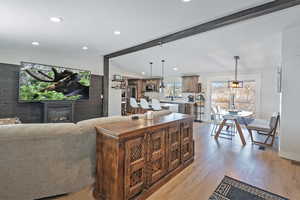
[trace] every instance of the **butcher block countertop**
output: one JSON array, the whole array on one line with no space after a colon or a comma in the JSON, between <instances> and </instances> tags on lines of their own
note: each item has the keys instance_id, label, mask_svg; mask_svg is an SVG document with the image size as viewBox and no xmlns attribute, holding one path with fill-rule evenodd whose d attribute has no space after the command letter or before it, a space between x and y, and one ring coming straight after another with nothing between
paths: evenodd
<instances>
[{"instance_id":1,"label":"butcher block countertop","mask_svg":"<svg viewBox=\"0 0 300 200\"><path fill-rule=\"evenodd\" d=\"M161 125L166 124L173 122L188 119L186 120L191 119L192 121L192 117L189 115L178 113L171 113L171 114L154 117L152 120L143 119L133 120L115 122L103 124L96 127L96 129L100 132L104 134L113 136L114 137L124 137L131 133L139 130L143 130L148 128Z\"/></svg>"}]
</instances>

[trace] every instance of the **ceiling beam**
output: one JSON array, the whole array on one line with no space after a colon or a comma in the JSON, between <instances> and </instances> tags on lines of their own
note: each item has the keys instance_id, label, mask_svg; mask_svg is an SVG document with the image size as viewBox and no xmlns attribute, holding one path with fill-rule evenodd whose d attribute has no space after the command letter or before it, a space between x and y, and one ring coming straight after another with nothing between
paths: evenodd
<instances>
[{"instance_id":1,"label":"ceiling beam","mask_svg":"<svg viewBox=\"0 0 300 200\"><path fill-rule=\"evenodd\" d=\"M110 71L109 62L109 58L105 56L103 58L103 85L102 83L103 91L103 100L102 111L102 115L103 117L107 117L109 114L109 107L108 109L109 103L109 73L110 75L109 69Z\"/></svg>"},{"instance_id":2,"label":"ceiling beam","mask_svg":"<svg viewBox=\"0 0 300 200\"><path fill-rule=\"evenodd\" d=\"M222 17L202 24L180 31L150 41L128 48L106 55L107 58L112 58L124 55L143 50L149 48L157 46L174 41L185 38L212 30L229 25L239 22L254 18L272 13L278 11L299 5L300 5L300 0L276 0L271 2L267 3L251 8L244 10Z\"/></svg>"}]
</instances>

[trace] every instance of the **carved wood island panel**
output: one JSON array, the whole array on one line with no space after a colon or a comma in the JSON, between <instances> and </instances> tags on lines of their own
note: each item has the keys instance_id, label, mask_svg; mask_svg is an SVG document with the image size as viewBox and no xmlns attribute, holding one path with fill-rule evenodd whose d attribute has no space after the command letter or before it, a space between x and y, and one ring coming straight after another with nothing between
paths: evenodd
<instances>
[{"instance_id":1,"label":"carved wood island panel","mask_svg":"<svg viewBox=\"0 0 300 200\"><path fill-rule=\"evenodd\" d=\"M108 123L97 127L97 176L96 185L94 193L95 198L101 200L116 200L145 199L164 184L190 164L193 162L194 156L193 125L193 120L191 116L177 113L156 117L152 120L141 119Z\"/></svg>"}]
</instances>

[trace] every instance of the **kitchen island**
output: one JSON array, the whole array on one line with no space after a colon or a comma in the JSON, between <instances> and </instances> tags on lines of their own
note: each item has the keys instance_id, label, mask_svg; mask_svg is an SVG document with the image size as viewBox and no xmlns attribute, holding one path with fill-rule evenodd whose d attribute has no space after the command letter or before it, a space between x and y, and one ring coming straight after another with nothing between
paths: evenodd
<instances>
[{"instance_id":1,"label":"kitchen island","mask_svg":"<svg viewBox=\"0 0 300 200\"><path fill-rule=\"evenodd\" d=\"M162 103L166 103L170 105L176 105L175 107L171 106L170 107L172 112L174 112L174 110L177 110L176 112L184 114L187 114L193 116L193 119L196 120L197 118L197 104L195 102L191 102L186 100L181 99L173 100L168 100L164 99L159 101ZM175 108L176 106L176 109Z\"/></svg>"},{"instance_id":2,"label":"kitchen island","mask_svg":"<svg viewBox=\"0 0 300 200\"><path fill-rule=\"evenodd\" d=\"M193 162L194 156L193 123L191 116L178 113L173 113L167 115L155 117L151 120L144 119L134 120L129 120L104 124L97 127L97 177L95 190L94 194L96 199L115 200L142 199L146 198L177 174Z\"/></svg>"}]
</instances>

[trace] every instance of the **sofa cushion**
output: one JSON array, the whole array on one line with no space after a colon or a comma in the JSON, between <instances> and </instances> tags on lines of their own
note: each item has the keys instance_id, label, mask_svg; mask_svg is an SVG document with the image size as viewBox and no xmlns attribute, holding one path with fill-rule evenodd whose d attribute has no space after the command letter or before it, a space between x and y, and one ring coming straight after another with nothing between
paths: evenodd
<instances>
[{"instance_id":1,"label":"sofa cushion","mask_svg":"<svg viewBox=\"0 0 300 200\"><path fill-rule=\"evenodd\" d=\"M7 138L10 140L15 139L30 139L43 138L56 137L60 135L69 134L80 134L81 132L80 130L75 124L71 123L50 123L48 124L27 124L5 125L1 125L0 128L0 140Z\"/></svg>"},{"instance_id":2,"label":"sofa cushion","mask_svg":"<svg viewBox=\"0 0 300 200\"><path fill-rule=\"evenodd\" d=\"M0 126L0 186L0 199L19 200L30 200L67 193L75 192L89 185L93 184L95 180L96 162L96 141L95 135L81 132L78 126L71 124L34 124L6 125Z\"/></svg>"},{"instance_id":3,"label":"sofa cushion","mask_svg":"<svg viewBox=\"0 0 300 200\"><path fill-rule=\"evenodd\" d=\"M131 116L114 116L110 117L107 117L97 118L81 121L76 124L80 127L81 131L91 134L95 134L96 136L96 131L95 127L105 123L109 123L113 122L122 121L131 120Z\"/></svg>"},{"instance_id":4,"label":"sofa cushion","mask_svg":"<svg viewBox=\"0 0 300 200\"><path fill-rule=\"evenodd\" d=\"M269 121L259 119L255 119L254 121L247 125L248 130L249 129L265 132L269 132L271 129L269 122Z\"/></svg>"}]
</instances>

